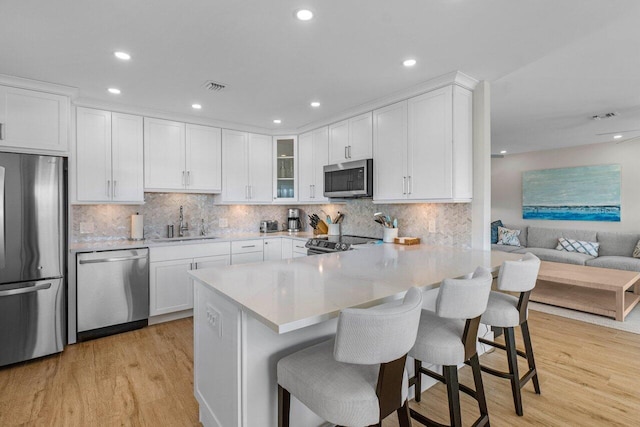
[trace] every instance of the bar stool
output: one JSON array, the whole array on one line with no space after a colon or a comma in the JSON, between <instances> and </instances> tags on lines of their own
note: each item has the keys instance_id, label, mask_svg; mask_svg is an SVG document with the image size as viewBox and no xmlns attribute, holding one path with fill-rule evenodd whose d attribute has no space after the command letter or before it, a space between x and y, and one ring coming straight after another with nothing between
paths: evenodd
<instances>
[{"instance_id":1,"label":"bar stool","mask_svg":"<svg viewBox=\"0 0 640 427\"><path fill-rule=\"evenodd\" d=\"M464 392L477 400L481 416L474 422L474 426L489 425L489 418L476 347L480 317L485 310L491 289L492 276L486 268L478 267L470 279L445 279L439 289L434 312L423 308L416 343L408 354L414 358L415 376L410 379L410 386L415 385L415 401L421 402L421 375L424 374L446 384L449 404L450 424L457 427L462 425L461 418L459 390ZM459 383L457 370L459 365L469 361L472 368L475 386L475 390ZM443 425L428 418L412 409L410 413L411 417L427 426L441 426ZM443 375L439 374L422 367L423 362L443 366Z\"/></svg>"},{"instance_id":2,"label":"bar stool","mask_svg":"<svg viewBox=\"0 0 640 427\"><path fill-rule=\"evenodd\" d=\"M516 414L522 417L523 413L521 390L528 381L532 380L536 394L541 394L528 325L528 303L531 291L535 286L540 265L540 259L530 253L526 253L520 261L505 261L500 268L497 283L497 290L520 293L518 297L501 292L491 291L486 312L482 316L481 323L504 329L505 345L481 338L480 342L506 351L508 363L509 372L503 372L481 365L482 372L510 380ZM519 325L521 329L525 348L525 352L517 350L515 342L515 329ZM527 360L529 369L525 375L520 379L517 362L517 355Z\"/></svg>"},{"instance_id":3,"label":"bar stool","mask_svg":"<svg viewBox=\"0 0 640 427\"><path fill-rule=\"evenodd\" d=\"M340 313L335 339L312 346L285 357L277 363L278 393L278 427L289 427L290 398L291 394L322 418L337 425L354 426L380 425L381 421L393 412L397 412L401 426L411 426L407 400L408 390L408 381L405 369L406 355L415 342L422 303L422 293L416 288L411 288L406 294L402 303L367 309L346 309Z\"/></svg>"}]
</instances>

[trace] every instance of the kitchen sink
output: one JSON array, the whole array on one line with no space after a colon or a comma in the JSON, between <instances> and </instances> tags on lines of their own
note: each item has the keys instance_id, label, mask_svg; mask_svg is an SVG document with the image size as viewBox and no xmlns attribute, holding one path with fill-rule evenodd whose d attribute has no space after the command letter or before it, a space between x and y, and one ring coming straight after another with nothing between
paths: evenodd
<instances>
[{"instance_id":1,"label":"kitchen sink","mask_svg":"<svg viewBox=\"0 0 640 427\"><path fill-rule=\"evenodd\" d=\"M209 240L216 239L219 237L211 236L193 236L191 237L179 237L165 238L151 239L152 242L160 243L169 242L175 242L194 241Z\"/></svg>"}]
</instances>

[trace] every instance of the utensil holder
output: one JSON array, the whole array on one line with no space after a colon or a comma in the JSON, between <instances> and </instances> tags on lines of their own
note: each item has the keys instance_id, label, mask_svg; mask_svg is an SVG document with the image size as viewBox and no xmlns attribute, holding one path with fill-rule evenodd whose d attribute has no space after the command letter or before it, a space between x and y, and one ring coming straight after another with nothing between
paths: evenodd
<instances>
[{"instance_id":1,"label":"utensil holder","mask_svg":"<svg viewBox=\"0 0 640 427\"><path fill-rule=\"evenodd\" d=\"M398 237L398 228L384 228L383 231L383 242L386 243L394 243L394 239Z\"/></svg>"},{"instance_id":2,"label":"utensil holder","mask_svg":"<svg viewBox=\"0 0 640 427\"><path fill-rule=\"evenodd\" d=\"M328 224L328 235L331 236L339 236L340 234L340 224Z\"/></svg>"}]
</instances>

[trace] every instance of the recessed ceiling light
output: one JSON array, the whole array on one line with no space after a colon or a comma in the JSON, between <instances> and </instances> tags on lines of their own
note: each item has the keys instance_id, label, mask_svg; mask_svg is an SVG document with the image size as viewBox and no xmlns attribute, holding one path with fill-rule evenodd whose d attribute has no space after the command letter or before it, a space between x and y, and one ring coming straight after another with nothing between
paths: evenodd
<instances>
[{"instance_id":1,"label":"recessed ceiling light","mask_svg":"<svg viewBox=\"0 0 640 427\"><path fill-rule=\"evenodd\" d=\"M417 61L414 59L408 59L403 61L403 65L406 67L411 67L415 65L416 65Z\"/></svg>"},{"instance_id":2,"label":"recessed ceiling light","mask_svg":"<svg viewBox=\"0 0 640 427\"><path fill-rule=\"evenodd\" d=\"M500 150L500 154L505 154L508 152L506 150L502 150L501 152Z\"/></svg>"},{"instance_id":3,"label":"recessed ceiling light","mask_svg":"<svg viewBox=\"0 0 640 427\"><path fill-rule=\"evenodd\" d=\"M119 51L114 52L114 54L118 59L125 60L129 60L131 59L131 55L125 52Z\"/></svg>"},{"instance_id":4,"label":"recessed ceiling light","mask_svg":"<svg viewBox=\"0 0 640 427\"><path fill-rule=\"evenodd\" d=\"M305 9L301 9L296 12L296 18L302 21L307 21L312 19L314 15L312 11Z\"/></svg>"},{"instance_id":5,"label":"recessed ceiling light","mask_svg":"<svg viewBox=\"0 0 640 427\"><path fill-rule=\"evenodd\" d=\"M618 139L622 138L623 135L614 135L613 137L614 139Z\"/></svg>"},{"instance_id":6,"label":"recessed ceiling light","mask_svg":"<svg viewBox=\"0 0 640 427\"><path fill-rule=\"evenodd\" d=\"M203 107L199 104L192 104L192 108L195 109L197 109L198 110L202 108Z\"/></svg>"},{"instance_id":7,"label":"recessed ceiling light","mask_svg":"<svg viewBox=\"0 0 640 427\"><path fill-rule=\"evenodd\" d=\"M315 101L310 103L311 107L317 108L320 107L320 102Z\"/></svg>"},{"instance_id":8,"label":"recessed ceiling light","mask_svg":"<svg viewBox=\"0 0 640 427\"><path fill-rule=\"evenodd\" d=\"M108 88L108 92L110 92L112 94L120 94L121 92L121 90L116 88Z\"/></svg>"},{"instance_id":9,"label":"recessed ceiling light","mask_svg":"<svg viewBox=\"0 0 640 427\"><path fill-rule=\"evenodd\" d=\"M278 119L274 119L273 122L275 124L281 124L282 122L282 120Z\"/></svg>"}]
</instances>

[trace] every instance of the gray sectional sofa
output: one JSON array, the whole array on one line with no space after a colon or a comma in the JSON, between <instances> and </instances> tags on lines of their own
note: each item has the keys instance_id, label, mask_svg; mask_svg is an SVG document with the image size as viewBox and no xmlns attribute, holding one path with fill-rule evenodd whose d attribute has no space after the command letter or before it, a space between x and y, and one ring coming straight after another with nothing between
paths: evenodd
<instances>
[{"instance_id":1,"label":"gray sectional sofa","mask_svg":"<svg viewBox=\"0 0 640 427\"><path fill-rule=\"evenodd\" d=\"M601 232L587 230L557 229L522 225L504 224L505 228L522 230L519 237L521 247L492 244L492 249L509 252L520 253L531 252L543 260L547 261L616 269L640 272L640 259L632 256L636 245L640 239L640 234L630 233ZM559 237L592 242L596 242L600 244L598 256L594 257L586 254L556 250Z\"/></svg>"}]
</instances>

